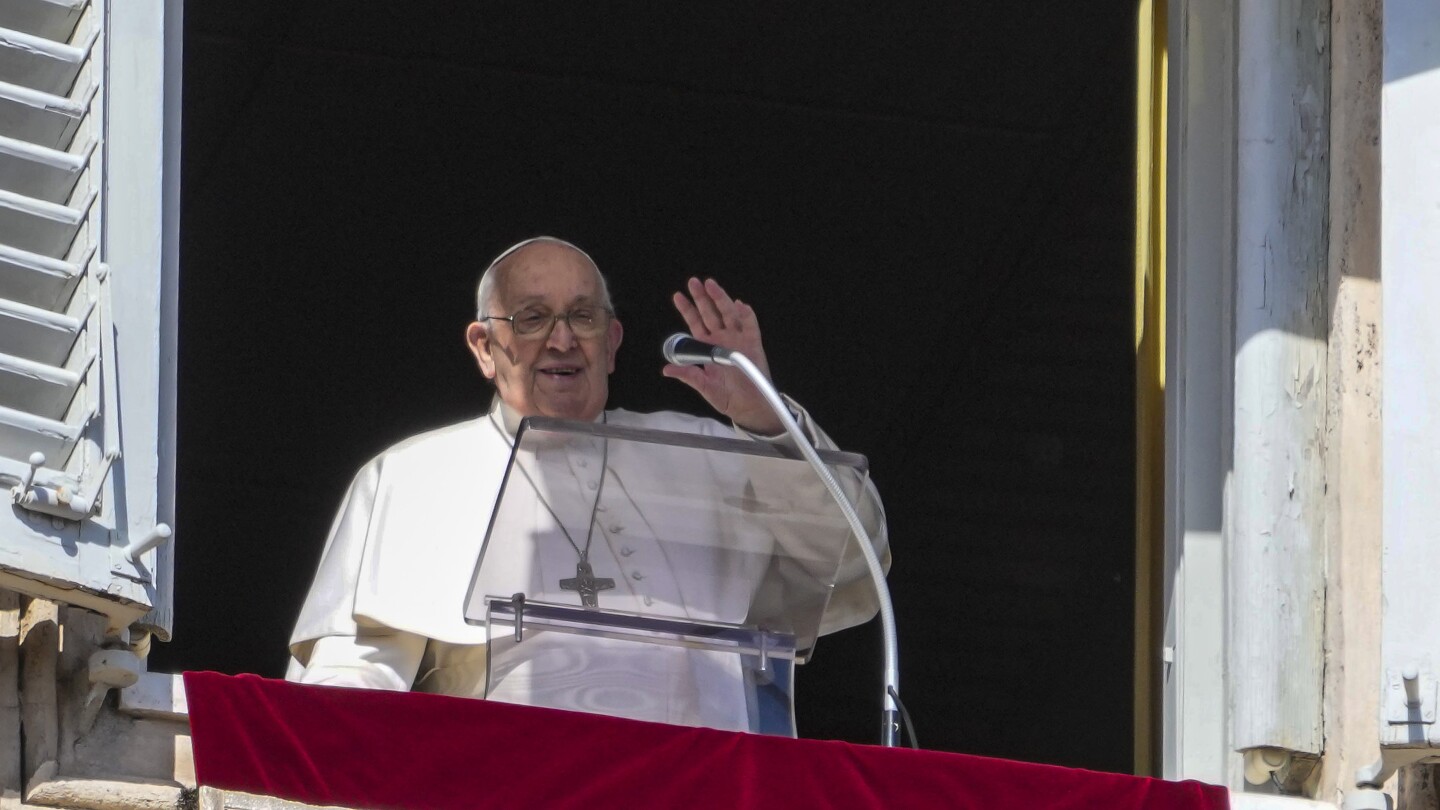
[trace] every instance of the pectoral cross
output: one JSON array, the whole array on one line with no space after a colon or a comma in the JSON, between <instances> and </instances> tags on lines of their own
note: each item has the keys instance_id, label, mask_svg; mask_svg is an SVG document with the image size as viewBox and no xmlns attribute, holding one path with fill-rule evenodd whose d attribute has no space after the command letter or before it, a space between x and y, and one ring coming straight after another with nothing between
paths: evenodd
<instances>
[{"instance_id":1,"label":"pectoral cross","mask_svg":"<svg viewBox=\"0 0 1440 810\"><path fill-rule=\"evenodd\" d=\"M587 608L598 608L598 591L607 590L615 588L615 581L610 578L596 578L590 564L586 561L579 561L577 565L577 573L575 578L562 579L559 583L560 588L564 590L576 591L580 594L582 605Z\"/></svg>"}]
</instances>

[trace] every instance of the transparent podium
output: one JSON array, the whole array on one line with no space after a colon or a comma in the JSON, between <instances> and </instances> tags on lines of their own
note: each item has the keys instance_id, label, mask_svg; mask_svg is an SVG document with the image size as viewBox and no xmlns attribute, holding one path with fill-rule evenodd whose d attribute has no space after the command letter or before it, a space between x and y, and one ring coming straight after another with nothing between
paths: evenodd
<instances>
[{"instance_id":1,"label":"transparent podium","mask_svg":"<svg viewBox=\"0 0 1440 810\"><path fill-rule=\"evenodd\" d=\"M799 453L785 446L744 439L531 417L522 422L465 605L466 622L488 628L487 699L676 724L794 736L793 667L811 656L827 603L836 584L866 575L860 551L845 518ZM868 463L857 454L822 450L821 457L853 497L863 492Z\"/></svg>"}]
</instances>

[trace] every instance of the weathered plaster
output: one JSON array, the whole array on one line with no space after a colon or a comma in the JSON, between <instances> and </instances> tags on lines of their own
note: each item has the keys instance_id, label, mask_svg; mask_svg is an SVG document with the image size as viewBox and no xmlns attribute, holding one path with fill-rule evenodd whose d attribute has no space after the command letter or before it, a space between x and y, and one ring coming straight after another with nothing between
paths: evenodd
<instances>
[{"instance_id":1,"label":"weathered plaster","mask_svg":"<svg viewBox=\"0 0 1440 810\"><path fill-rule=\"evenodd\" d=\"M20 749L21 743L21 730L19 654L19 640L21 599L16 593L0 590L0 807L18 802L22 789Z\"/></svg>"},{"instance_id":2,"label":"weathered plaster","mask_svg":"<svg viewBox=\"0 0 1440 810\"><path fill-rule=\"evenodd\" d=\"M101 615L0 590L0 809L40 806L72 809L173 808L196 783L187 724L183 717L135 717L116 711L114 694L107 696L92 727L84 729L78 721L90 687L89 662L91 655L115 640L106 635L107 619Z\"/></svg>"},{"instance_id":3,"label":"weathered plaster","mask_svg":"<svg viewBox=\"0 0 1440 810\"><path fill-rule=\"evenodd\" d=\"M20 634L21 708L24 743L22 748L23 762L22 777L27 786L41 768L54 764L58 757L59 745L57 663L60 644L59 605L40 599L30 599L21 617Z\"/></svg>"},{"instance_id":4,"label":"weathered plaster","mask_svg":"<svg viewBox=\"0 0 1440 810\"><path fill-rule=\"evenodd\" d=\"M1330 229L1329 295L1331 299L1326 434L1326 601L1324 717L1325 749L1316 796L1339 805L1354 788L1356 771L1379 758L1378 712L1381 611L1381 307L1379 238L1380 182L1379 125L1381 76L1381 0L1335 3L1332 9Z\"/></svg>"},{"instance_id":5,"label":"weathered plaster","mask_svg":"<svg viewBox=\"0 0 1440 810\"><path fill-rule=\"evenodd\" d=\"M1231 627L1229 661L1234 679L1232 736L1235 749L1276 748L1313 758L1322 750L1324 563L1324 431L1328 311L1326 306L1328 190L1329 0L1279 0L1273 3L1240 3L1237 10L1237 116L1234 475L1229 506ZM1290 770L1297 784L1307 779L1308 767Z\"/></svg>"}]
</instances>

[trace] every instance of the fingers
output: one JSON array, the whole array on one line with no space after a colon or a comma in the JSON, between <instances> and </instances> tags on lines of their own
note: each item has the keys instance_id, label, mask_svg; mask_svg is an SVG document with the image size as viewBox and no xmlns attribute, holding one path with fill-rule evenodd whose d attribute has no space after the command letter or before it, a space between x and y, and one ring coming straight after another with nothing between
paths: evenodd
<instances>
[{"instance_id":1,"label":"fingers","mask_svg":"<svg viewBox=\"0 0 1440 810\"><path fill-rule=\"evenodd\" d=\"M704 283L703 288L718 311L723 323L728 326L735 326L736 312L735 302L715 279L707 279Z\"/></svg>"},{"instance_id":2,"label":"fingers","mask_svg":"<svg viewBox=\"0 0 1440 810\"><path fill-rule=\"evenodd\" d=\"M685 366L674 364L668 364L662 368L662 376L679 380L703 393L703 388L705 381L704 371L699 366Z\"/></svg>"},{"instance_id":3,"label":"fingers","mask_svg":"<svg viewBox=\"0 0 1440 810\"><path fill-rule=\"evenodd\" d=\"M752 309L731 297L718 282L712 279L701 280L693 277L687 281L687 289L690 295L689 299L677 292L673 298L676 307L696 337L707 337L721 333L742 331L755 326L755 317Z\"/></svg>"},{"instance_id":4,"label":"fingers","mask_svg":"<svg viewBox=\"0 0 1440 810\"><path fill-rule=\"evenodd\" d=\"M671 300L693 336L705 341L743 352L766 377L770 376L762 346L756 313L750 305L733 298L713 279L702 280L692 277L685 283L688 296L676 291ZM683 366L671 364L662 368L662 375L683 382L698 392L717 411L733 420L737 417L746 418L767 407L739 370L717 366Z\"/></svg>"},{"instance_id":5,"label":"fingers","mask_svg":"<svg viewBox=\"0 0 1440 810\"><path fill-rule=\"evenodd\" d=\"M699 312L695 306L683 293L677 292L672 295L672 300L677 310L686 324L688 330L692 336L701 337L705 336L704 324Z\"/></svg>"},{"instance_id":6,"label":"fingers","mask_svg":"<svg viewBox=\"0 0 1440 810\"><path fill-rule=\"evenodd\" d=\"M753 332L758 334L759 329L758 324L758 319L753 308L748 304L736 299L735 301L736 317L739 328L743 331Z\"/></svg>"},{"instance_id":7,"label":"fingers","mask_svg":"<svg viewBox=\"0 0 1440 810\"><path fill-rule=\"evenodd\" d=\"M725 325L723 315L706 284L695 278L690 278L687 283L687 287L704 329L708 333L723 331Z\"/></svg>"},{"instance_id":8,"label":"fingers","mask_svg":"<svg viewBox=\"0 0 1440 810\"><path fill-rule=\"evenodd\" d=\"M662 368L662 376L679 380L689 386L704 398L709 405L717 411L728 416L732 401L732 391L723 380L723 370L713 366L684 366L673 364L668 364Z\"/></svg>"}]
</instances>

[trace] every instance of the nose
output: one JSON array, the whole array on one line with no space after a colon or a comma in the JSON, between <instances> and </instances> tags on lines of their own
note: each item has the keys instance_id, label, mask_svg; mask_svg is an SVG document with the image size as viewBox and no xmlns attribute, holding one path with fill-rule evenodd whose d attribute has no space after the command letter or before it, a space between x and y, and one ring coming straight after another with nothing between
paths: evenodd
<instances>
[{"instance_id":1,"label":"nose","mask_svg":"<svg viewBox=\"0 0 1440 810\"><path fill-rule=\"evenodd\" d=\"M547 347L560 352L568 351L577 341L570 325L568 317L556 316L546 343Z\"/></svg>"}]
</instances>

